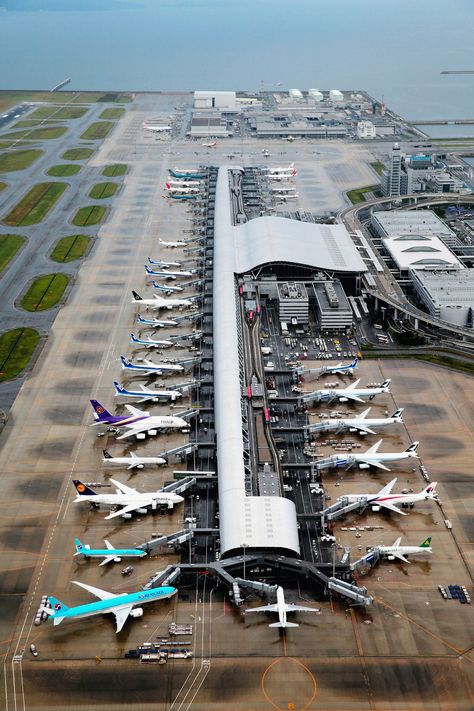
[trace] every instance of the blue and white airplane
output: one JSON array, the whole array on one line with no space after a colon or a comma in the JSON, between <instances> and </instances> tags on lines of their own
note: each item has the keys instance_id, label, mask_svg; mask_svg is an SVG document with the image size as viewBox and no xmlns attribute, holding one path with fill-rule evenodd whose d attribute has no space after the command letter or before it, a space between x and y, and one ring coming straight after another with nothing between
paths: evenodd
<instances>
[{"instance_id":1,"label":"blue and white airplane","mask_svg":"<svg viewBox=\"0 0 474 711\"><path fill-rule=\"evenodd\" d=\"M145 264L145 268L147 275L161 278L166 279L172 279L174 280L178 278L191 277L197 272L195 270L185 271L172 271L166 268L159 271L151 269Z\"/></svg>"},{"instance_id":2,"label":"blue and white airplane","mask_svg":"<svg viewBox=\"0 0 474 711\"><path fill-rule=\"evenodd\" d=\"M49 595L49 601L52 607L42 607L41 611L49 615L53 620L54 626L58 625L65 619L79 619L101 614L114 613L116 621L116 634L121 631L129 616L136 618L143 617L143 604L169 598L176 594L177 589L169 585L131 593L114 594L104 590L76 581L71 581L99 598L100 601L73 607L69 607L54 597Z\"/></svg>"},{"instance_id":3,"label":"blue and white airplane","mask_svg":"<svg viewBox=\"0 0 474 711\"><path fill-rule=\"evenodd\" d=\"M147 555L146 551L139 549L128 548L124 549L115 549L109 541L105 539L104 540L106 547L105 549L93 549L88 545L82 543L78 538L74 539L76 551L75 556L82 556L85 558L105 558L99 565L99 567L103 566L111 562L121 562L121 558L140 558Z\"/></svg>"},{"instance_id":4,"label":"blue and white airplane","mask_svg":"<svg viewBox=\"0 0 474 711\"><path fill-rule=\"evenodd\" d=\"M121 355L120 358L122 364L122 368L126 370L130 370L142 373L148 375L157 374L162 375L169 372L180 372L184 370L183 365L166 362L155 363L145 358L143 360L144 365L132 363L125 356Z\"/></svg>"},{"instance_id":5,"label":"blue and white airplane","mask_svg":"<svg viewBox=\"0 0 474 711\"><path fill-rule=\"evenodd\" d=\"M157 402L161 400L169 400L173 402L180 398L186 392L186 388L184 386L179 388L174 387L168 390L158 390L147 388L140 383L138 390L133 390L127 389L122 386L116 381L114 380L115 396L119 396L131 398L140 398L138 402L144 402L148 401ZM191 382L189 388L193 385Z\"/></svg>"},{"instance_id":6,"label":"blue and white airplane","mask_svg":"<svg viewBox=\"0 0 474 711\"><path fill-rule=\"evenodd\" d=\"M132 334L131 335L131 343L142 345L148 348L157 348L161 349L164 348L168 348L174 345L174 342L170 340L154 340L149 337L145 339L139 338Z\"/></svg>"},{"instance_id":7,"label":"blue and white airplane","mask_svg":"<svg viewBox=\"0 0 474 711\"><path fill-rule=\"evenodd\" d=\"M137 317L137 322L144 325L153 326L153 328L163 328L174 327L179 326L180 320L176 319L172 320L165 320L154 318L147 319L143 318L139 313Z\"/></svg>"},{"instance_id":8,"label":"blue and white airplane","mask_svg":"<svg viewBox=\"0 0 474 711\"><path fill-rule=\"evenodd\" d=\"M358 358L359 357L355 356L353 362L346 364L345 365L341 362L335 366L330 366L329 364L326 374L343 374L352 375L357 366L358 362Z\"/></svg>"},{"instance_id":9,"label":"blue and white airplane","mask_svg":"<svg viewBox=\"0 0 474 711\"><path fill-rule=\"evenodd\" d=\"M181 262L172 262L160 260L156 260L148 256L148 260L149 264L162 268L177 267L177 268L181 266Z\"/></svg>"},{"instance_id":10,"label":"blue and white airplane","mask_svg":"<svg viewBox=\"0 0 474 711\"><path fill-rule=\"evenodd\" d=\"M185 286L179 285L172 286L170 285L159 284L155 281L152 282L152 287L156 290L160 291L168 295L178 292L182 292Z\"/></svg>"}]
</instances>

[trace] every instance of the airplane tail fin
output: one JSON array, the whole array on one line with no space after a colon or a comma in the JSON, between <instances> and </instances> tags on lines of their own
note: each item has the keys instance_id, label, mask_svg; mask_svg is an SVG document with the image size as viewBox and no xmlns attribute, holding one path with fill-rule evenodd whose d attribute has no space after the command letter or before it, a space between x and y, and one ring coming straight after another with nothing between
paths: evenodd
<instances>
[{"instance_id":1,"label":"airplane tail fin","mask_svg":"<svg viewBox=\"0 0 474 711\"><path fill-rule=\"evenodd\" d=\"M120 358L122 365L122 367L126 367L130 365L130 360L129 362L127 358L124 357L126 356L121 355Z\"/></svg>"},{"instance_id":2,"label":"airplane tail fin","mask_svg":"<svg viewBox=\"0 0 474 711\"><path fill-rule=\"evenodd\" d=\"M90 400L90 402L94 411L94 417L97 422L106 422L112 417L111 413L96 400Z\"/></svg>"},{"instance_id":3,"label":"airplane tail fin","mask_svg":"<svg viewBox=\"0 0 474 711\"><path fill-rule=\"evenodd\" d=\"M419 443L418 441L414 441L410 446L406 448L405 452L412 452L416 454Z\"/></svg>"},{"instance_id":4,"label":"airplane tail fin","mask_svg":"<svg viewBox=\"0 0 474 711\"><path fill-rule=\"evenodd\" d=\"M75 538L74 540L76 551L75 555L79 555L83 553L84 549L84 546L78 538Z\"/></svg>"},{"instance_id":5,"label":"airplane tail fin","mask_svg":"<svg viewBox=\"0 0 474 711\"><path fill-rule=\"evenodd\" d=\"M142 317L141 314L138 314L137 317L137 322L142 323L147 323L147 320Z\"/></svg>"},{"instance_id":6,"label":"airplane tail fin","mask_svg":"<svg viewBox=\"0 0 474 711\"><path fill-rule=\"evenodd\" d=\"M393 413L391 417L394 419L400 420L400 421L402 420L402 416L404 409L405 408L399 408Z\"/></svg>"},{"instance_id":7,"label":"airplane tail fin","mask_svg":"<svg viewBox=\"0 0 474 711\"><path fill-rule=\"evenodd\" d=\"M300 624L290 622L286 622L283 626L280 622L277 622L269 624L269 627L274 628L281 628L298 627L299 625Z\"/></svg>"},{"instance_id":8,"label":"airplane tail fin","mask_svg":"<svg viewBox=\"0 0 474 711\"><path fill-rule=\"evenodd\" d=\"M106 448L105 450L104 448L103 453L104 458L108 459L112 459L113 458L111 454L110 454Z\"/></svg>"},{"instance_id":9,"label":"airplane tail fin","mask_svg":"<svg viewBox=\"0 0 474 711\"><path fill-rule=\"evenodd\" d=\"M431 545L432 538L433 537L429 536L421 543L419 547L422 548L429 548Z\"/></svg>"},{"instance_id":10,"label":"airplane tail fin","mask_svg":"<svg viewBox=\"0 0 474 711\"><path fill-rule=\"evenodd\" d=\"M383 388L389 388L391 381L391 379L386 379L381 385L380 387Z\"/></svg>"},{"instance_id":11,"label":"airplane tail fin","mask_svg":"<svg viewBox=\"0 0 474 711\"><path fill-rule=\"evenodd\" d=\"M61 613L65 612L70 609L68 606L61 602L53 596L49 596L49 601L53 609L45 607L43 609L46 613L52 616L54 627L60 624L64 618Z\"/></svg>"},{"instance_id":12,"label":"airplane tail fin","mask_svg":"<svg viewBox=\"0 0 474 711\"><path fill-rule=\"evenodd\" d=\"M48 598L54 612L65 611L66 611L70 608L65 604L60 601L54 597L50 595Z\"/></svg>"},{"instance_id":13,"label":"airplane tail fin","mask_svg":"<svg viewBox=\"0 0 474 711\"><path fill-rule=\"evenodd\" d=\"M153 270L150 269L148 265L145 265L145 269L148 274L153 274Z\"/></svg>"},{"instance_id":14,"label":"airplane tail fin","mask_svg":"<svg viewBox=\"0 0 474 711\"><path fill-rule=\"evenodd\" d=\"M437 496L436 488L437 482L431 482L423 491L423 492L427 497L428 498L436 498Z\"/></svg>"},{"instance_id":15,"label":"airplane tail fin","mask_svg":"<svg viewBox=\"0 0 474 711\"><path fill-rule=\"evenodd\" d=\"M353 362L351 363L351 367L354 368L357 366L358 361L358 357L357 354L354 358Z\"/></svg>"},{"instance_id":16,"label":"airplane tail fin","mask_svg":"<svg viewBox=\"0 0 474 711\"><path fill-rule=\"evenodd\" d=\"M117 381L113 381L113 383L115 390L115 394L118 395L122 394L126 391L125 390Z\"/></svg>"},{"instance_id":17,"label":"airplane tail fin","mask_svg":"<svg viewBox=\"0 0 474 711\"><path fill-rule=\"evenodd\" d=\"M136 343L139 342L139 338L138 340L132 332L131 337L131 341L132 343Z\"/></svg>"},{"instance_id":18,"label":"airplane tail fin","mask_svg":"<svg viewBox=\"0 0 474 711\"><path fill-rule=\"evenodd\" d=\"M132 293L134 301L140 301L144 300L142 298L136 291L132 290Z\"/></svg>"},{"instance_id":19,"label":"airplane tail fin","mask_svg":"<svg viewBox=\"0 0 474 711\"><path fill-rule=\"evenodd\" d=\"M97 493L85 484L79 480L73 480L73 483L79 496L92 496L97 495Z\"/></svg>"}]
</instances>

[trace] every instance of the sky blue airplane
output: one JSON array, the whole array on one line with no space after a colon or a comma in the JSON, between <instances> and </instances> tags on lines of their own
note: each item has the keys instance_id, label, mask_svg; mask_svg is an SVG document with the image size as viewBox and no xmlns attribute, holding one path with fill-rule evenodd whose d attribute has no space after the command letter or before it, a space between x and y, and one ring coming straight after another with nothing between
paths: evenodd
<instances>
[{"instance_id":1,"label":"sky blue airplane","mask_svg":"<svg viewBox=\"0 0 474 711\"><path fill-rule=\"evenodd\" d=\"M176 588L169 586L158 587L131 593L114 594L92 586L76 581L71 582L81 587L98 597L99 601L73 607L69 607L54 597L49 595L49 601L52 607L44 607L40 608L51 617L55 626L59 624L65 619L81 619L99 614L114 613L116 620L116 634L121 631L129 616L136 618L143 616L142 604L172 597L177 592Z\"/></svg>"},{"instance_id":2,"label":"sky blue airplane","mask_svg":"<svg viewBox=\"0 0 474 711\"><path fill-rule=\"evenodd\" d=\"M79 539L75 538L75 542L76 552L73 556L83 556L84 558L103 557L104 559L99 565L99 567L103 566L111 562L120 562L122 558L140 558L146 556L147 554L144 550L131 548L121 549L115 549L109 541L105 539L104 540L106 547L105 549L93 549L88 545L83 544Z\"/></svg>"}]
</instances>

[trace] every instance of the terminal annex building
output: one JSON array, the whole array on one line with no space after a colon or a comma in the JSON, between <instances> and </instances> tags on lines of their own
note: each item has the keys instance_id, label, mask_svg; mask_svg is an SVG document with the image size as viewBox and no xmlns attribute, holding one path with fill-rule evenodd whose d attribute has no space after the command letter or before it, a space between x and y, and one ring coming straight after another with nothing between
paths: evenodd
<instances>
[{"instance_id":1,"label":"terminal annex building","mask_svg":"<svg viewBox=\"0 0 474 711\"><path fill-rule=\"evenodd\" d=\"M279 491L274 495L259 495L259 491L249 490L247 462L244 456L244 434L243 429L246 406L242 394L244 375L242 367L243 348L237 276L270 265L279 265L326 272L341 278L356 277L367 269L345 227L341 225L321 225L273 216L258 217L242 224L234 225L235 201L234 190L230 183L233 174L242 170L234 168L219 168L215 197L214 228L213 325L214 405L220 517L220 546L222 555L236 553L243 548L280 551L292 555L300 555L300 549L295 504Z\"/></svg>"}]
</instances>

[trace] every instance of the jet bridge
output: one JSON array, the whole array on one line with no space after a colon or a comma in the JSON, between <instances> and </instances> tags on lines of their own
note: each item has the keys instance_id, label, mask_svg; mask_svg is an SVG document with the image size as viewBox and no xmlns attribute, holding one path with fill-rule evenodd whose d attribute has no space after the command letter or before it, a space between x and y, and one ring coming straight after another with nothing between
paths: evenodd
<instances>
[{"instance_id":1,"label":"jet bridge","mask_svg":"<svg viewBox=\"0 0 474 711\"><path fill-rule=\"evenodd\" d=\"M165 458L168 461L173 458L181 459L180 460L185 462L186 457L191 454L197 451L198 447L198 443L189 443L184 445L168 450L162 452L157 456Z\"/></svg>"},{"instance_id":2,"label":"jet bridge","mask_svg":"<svg viewBox=\"0 0 474 711\"><path fill-rule=\"evenodd\" d=\"M176 545L180 545L193 538L195 532L189 529L185 529L168 535L165 535L154 538L141 545L136 547L145 551L149 554L155 551L155 550L164 546L169 547Z\"/></svg>"},{"instance_id":3,"label":"jet bridge","mask_svg":"<svg viewBox=\"0 0 474 711\"><path fill-rule=\"evenodd\" d=\"M173 482L168 485L163 487L161 491L166 492L172 492L178 494L180 494L184 492L188 489L196 485L196 478L190 477L185 479L178 481Z\"/></svg>"},{"instance_id":4,"label":"jet bridge","mask_svg":"<svg viewBox=\"0 0 474 711\"><path fill-rule=\"evenodd\" d=\"M367 595L367 587L359 587L331 576L328 581L328 586L329 590L336 592L342 596L352 599L357 604L365 606L369 606L373 604L373 597Z\"/></svg>"},{"instance_id":5,"label":"jet bridge","mask_svg":"<svg viewBox=\"0 0 474 711\"><path fill-rule=\"evenodd\" d=\"M329 522L343 516L352 511L357 511L357 513L362 514L367 508L367 500L360 500L352 501L347 497L343 496L331 506L321 511L321 517Z\"/></svg>"}]
</instances>

